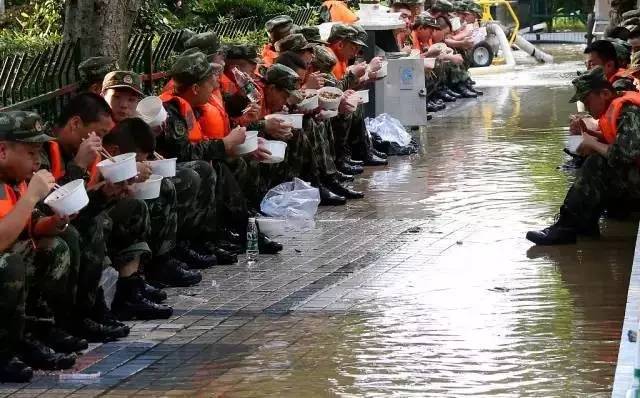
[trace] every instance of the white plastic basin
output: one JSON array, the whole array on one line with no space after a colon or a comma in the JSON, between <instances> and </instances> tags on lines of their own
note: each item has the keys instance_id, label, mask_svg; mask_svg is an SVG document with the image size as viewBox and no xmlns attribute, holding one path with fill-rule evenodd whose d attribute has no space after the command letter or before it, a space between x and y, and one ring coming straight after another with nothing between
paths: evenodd
<instances>
[{"instance_id":1,"label":"white plastic basin","mask_svg":"<svg viewBox=\"0 0 640 398\"><path fill-rule=\"evenodd\" d=\"M312 95L307 98L297 105L297 108L302 111L312 111L318 108L319 104L319 98L318 100L317 90L308 89L310 90L305 90L305 95Z\"/></svg>"},{"instance_id":2,"label":"white plastic basin","mask_svg":"<svg viewBox=\"0 0 640 398\"><path fill-rule=\"evenodd\" d=\"M134 198L143 200L154 199L160 196L161 184L163 177L164 176L153 174L144 182L133 184L131 189L133 194Z\"/></svg>"},{"instance_id":3,"label":"white plastic basin","mask_svg":"<svg viewBox=\"0 0 640 398\"><path fill-rule=\"evenodd\" d=\"M256 151L258 148L258 131L247 131L246 134L244 143L236 146L236 154L241 155L247 154Z\"/></svg>"},{"instance_id":4,"label":"white plastic basin","mask_svg":"<svg viewBox=\"0 0 640 398\"><path fill-rule=\"evenodd\" d=\"M136 153L126 153L114 157L114 161L107 159L103 160L97 164L97 166L105 180L112 183L122 182L134 177L138 174L136 166Z\"/></svg>"},{"instance_id":5,"label":"white plastic basin","mask_svg":"<svg viewBox=\"0 0 640 398\"><path fill-rule=\"evenodd\" d=\"M284 160L286 152L287 144L286 142L274 140L267 140L266 143L268 149L271 153L271 157L267 160L263 161L263 163L268 163L273 164L282 162Z\"/></svg>"},{"instance_id":6,"label":"white plastic basin","mask_svg":"<svg viewBox=\"0 0 640 398\"><path fill-rule=\"evenodd\" d=\"M286 221L282 219L270 218L257 218L257 222L260 232L270 237L274 237L284 235L286 225Z\"/></svg>"},{"instance_id":7,"label":"white plastic basin","mask_svg":"<svg viewBox=\"0 0 640 398\"><path fill-rule=\"evenodd\" d=\"M176 174L176 164L177 158L169 158L171 159L156 160L147 162L151 169L153 174L159 175L163 177L174 177Z\"/></svg>"},{"instance_id":8,"label":"white plastic basin","mask_svg":"<svg viewBox=\"0 0 640 398\"><path fill-rule=\"evenodd\" d=\"M144 98L139 102L137 106L137 110L138 114L142 120L146 122L150 127L157 127L161 125L167 118L167 113L160 98L156 96L149 96Z\"/></svg>"},{"instance_id":9,"label":"white plastic basin","mask_svg":"<svg viewBox=\"0 0 640 398\"><path fill-rule=\"evenodd\" d=\"M45 198L44 203L50 207L58 216L69 216L77 213L89 203L89 199L82 178L68 183L54 191Z\"/></svg>"},{"instance_id":10,"label":"white plastic basin","mask_svg":"<svg viewBox=\"0 0 640 398\"><path fill-rule=\"evenodd\" d=\"M361 90L356 92L360 98L360 102L364 104L369 102L369 90Z\"/></svg>"}]
</instances>

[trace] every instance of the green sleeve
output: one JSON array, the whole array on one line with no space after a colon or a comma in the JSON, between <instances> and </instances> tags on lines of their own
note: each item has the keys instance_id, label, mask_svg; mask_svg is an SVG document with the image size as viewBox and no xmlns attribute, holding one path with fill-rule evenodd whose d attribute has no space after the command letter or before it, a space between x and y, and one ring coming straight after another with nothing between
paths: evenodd
<instances>
[{"instance_id":1,"label":"green sleeve","mask_svg":"<svg viewBox=\"0 0 640 398\"><path fill-rule=\"evenodd\" d=\"M608 154L608 162L613 168L628 166L636 162L640 157L640 108L634 105L629 105L624 106L617 124L618 128L615 142L609 147Z\"/></svg>"}]
</instances>

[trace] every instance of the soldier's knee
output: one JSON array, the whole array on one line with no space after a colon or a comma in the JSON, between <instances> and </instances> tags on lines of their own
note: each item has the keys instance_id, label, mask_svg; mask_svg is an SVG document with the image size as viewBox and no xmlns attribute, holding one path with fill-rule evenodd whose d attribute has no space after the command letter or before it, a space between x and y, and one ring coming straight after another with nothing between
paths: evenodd
<instances>
[{"instance_id":1,"label":"soldier's knee","mask_svg":"<svg viewBox=\"0 0 640 398\"><path fill-rule=\"evenodd\" d=\"M177 171L174 181L174 186L175 184L177 192L193 192L198 190L201 183L201 179L199 174L193 169L188 168L184 168Z\"/></svg>"},{"instance_id":2,"label":"soldier's knee","mask_svg":"<svg viewBox=\"0 0 640 398\"><path fill-rule=\"evenodd\" d=\"M16 254L7 254L0 254L0 286L7 286L7 284L20 284L24 285L26 274L25 272L26 268L21 256Z\"/></svg>"}]
</instances>

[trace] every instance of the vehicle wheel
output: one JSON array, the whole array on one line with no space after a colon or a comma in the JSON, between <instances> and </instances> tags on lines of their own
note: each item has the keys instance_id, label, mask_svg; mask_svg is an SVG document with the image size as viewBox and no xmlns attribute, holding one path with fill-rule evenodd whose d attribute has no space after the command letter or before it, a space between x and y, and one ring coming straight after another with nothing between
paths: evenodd
<instances>
[{"instance_id":1,"label":"vehicle wheel","mask_svg":"<svg viewBox=\"0 0 640 398\"><path fill-rule=\"evenodd\" d=\"M472 51L472 56L473 66L478 67L483 67L490 66L492 63L494 55L491 47L486 41L482 41L475 46Z\"/></svg>"}]
</instances>

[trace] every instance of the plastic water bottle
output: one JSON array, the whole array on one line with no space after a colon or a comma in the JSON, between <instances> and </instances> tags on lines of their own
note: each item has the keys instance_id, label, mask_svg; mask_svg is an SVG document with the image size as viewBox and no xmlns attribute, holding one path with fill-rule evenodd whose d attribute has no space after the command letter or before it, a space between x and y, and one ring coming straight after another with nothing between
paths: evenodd
<instances>
[{"instance_id":1,"label":"plastic water bottle","mask_svg":"<svg viewBox=\"0 0 640 398\"><path fill-rule=\"evenodd\" d=\"M247 231L247 239L246 258L247 266L250 267L254 265L257 261L259 252L258 243L258 232L255 218L249 218L248 226Z\"/></svg>"},{"instance_id":2,"label":"plastic water bottle","mask_svg":"<svg viewBox=\"0 0 640 398\"><path fill-rule=\"evenodd\" d=\"M236 67L232 68L232 72L238 85L245 93L247 98L252 102L258 102L260 99L260 95L254 81L250 76L245 73L241 71Z\"/></svg>"}]
</instances>

